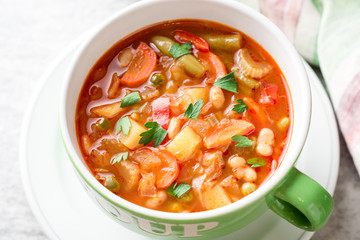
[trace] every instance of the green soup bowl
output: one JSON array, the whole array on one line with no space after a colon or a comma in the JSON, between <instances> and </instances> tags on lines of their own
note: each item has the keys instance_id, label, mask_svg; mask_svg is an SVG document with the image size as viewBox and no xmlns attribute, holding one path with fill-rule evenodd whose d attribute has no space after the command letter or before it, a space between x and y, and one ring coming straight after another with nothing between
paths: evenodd
<instances>
[{"instance_id":1,"label":"green soup bowl","mask_svg":"<svg viewBox=\"0 0 360 240\"><path fill-rule=\"evenodd\" d=\"M157 238L168 239L188 238L199 239L210 239L229 234L247 225L259 217L269 209L294 225L308 231L314 231L322 227L328 219L333 208L333 202L331 197L325 189L316 182L296 169L294 165L304 145L309 128L311 108L311 96L308 78L302 61L295 49L285 36L277 27L261 14L235 1L209 0L152 0L139 2L119 11L116 15L108 20L91 36L79 47L71 64L62 88L60 108L60 124L63 141L74 168L82 184L96 204L115 221L127 228L144 235ZM78 144L75 125L75 115L77 100L87 74L96 61L114 44L134 31L155 23L177 19L202 19L221 23L242 31L260 44L275 60L286 78L291 97L292 117L290 129L290 141L285 149L280 165L270 178L254 192L238 201L217 209L193 213L173 213L157 211L139 206L123 199L107 190L102 184L98 182L87 167L82 157Z\"/></svg>"}]
</instances>

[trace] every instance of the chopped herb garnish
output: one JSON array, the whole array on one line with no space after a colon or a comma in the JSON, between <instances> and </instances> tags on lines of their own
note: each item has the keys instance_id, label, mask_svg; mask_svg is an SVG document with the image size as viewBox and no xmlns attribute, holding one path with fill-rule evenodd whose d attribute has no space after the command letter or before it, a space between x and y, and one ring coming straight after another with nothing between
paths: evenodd
<instances>
[{"instance_id":1,"label":"chopped herb garnish","mask_svg":"<svg viewBox=\"0 0 360 240\"><path fill-rule=\"evenodd\" d=\"M232 140L238 143L238 144L234 145L237 147L243 147L252 146L253 144L253 142L248 138L244 136L239 135L235 135L231 137Z\"/></svg>"},{"instance_id":2,"label":"chopped herb garnish","mask_svg":"<svg viewBox=\"0 0 360 240\"><path fill-rule=\"evenodd\" d=\"M112 161L112 165L113 164L120 162L122 160L127 160L128 156L129 153L127 152L121 152L123 153L119 153Z\"/></svg>"},{"instance_id":3,"label":"chopped herb garnish","mask_svg":"<svg viewBox=\"0 0 360 240\"><path fill-rule=\"evenodd\" d=\"M193 52L190 49L192 48L192 44L189 42L188 42L181 45L178 43L173 44L173 45L170 49L170 54L176 59L182 56Z\"/></svg>"},{"instance_id":4,"label":"chopped herb garnish","mask_svg":"<svg viewBox=\"0 0 360 240\"><path fill-rule=\"evenodd\" d=\"M120 107L123 108L128 107L137 103L141 101L141 98L139 92L133 92L127 95L122 99Z\"/></svg>"},{"instance_id":5,"label":"chopped herb garnish","mask_svg":"<svg viewBox=\"0 0 360 240\"><path fill-rule=\"evenodd\" d=\"M131 123L128 117L126 117L128 116L124 117L118 120L116 124L116 132L117 134L120 133L121 129L123 131L124 135L128 136L129 134L129 132L131 127Z\"/></svg>"},{"instance_id":6,"label":"chopped herb garnish","mask_svg":"<svg viewBox=\"0 0 360 240\"><path fill-rule=\"evenodd\" d=\"M162 143L166 136L167 135L167 131L158 124L157 122L153 121L154 122L149 122L145 123L145 127L150 129L146 131L140 134L140 135L142 138L140 139L139 144L143 144L146 145L154 141L154 147L157 147Z\"/></svg>"},{"instance_id":7,"label":"chopped herb garnish","mask_svg":"<svg viewBox=\"0 0 360 240\"><path fill-rule=\"evenodd\" d=\"M194 103L196 104L190 103L186 111L185 112L184 117L191 119L195 119L199 116L201 109L203 105L203 99L201 99L196 102Z\"/></svg>"},{"instance_id":8,"label":"chopped herb garnish","mask_svg":"<svg viewBox=\"0 0 360 240\"><path fill-rule=\"evenodd\" d=\"M214 85L218 87L234 93L237 93L237 81L236 83L234 72L230 72L230 73L221 78L214 83Z\"/></svg>"},{"instance_id":9,"label":"chopped herb garnish","mask_svg":"<svg viewBox=\"0 0 360 240\"><path fill-rule=\"evenodd\" d=\"M184 183L177 185L177 182L174 182L170 187L166 189L166 192L173 196L177 198L179 198L184 194L190 190L192 186Z\"/></svg>"},{"instance_id":10,"label":"chopped herb garnish","mask_svg":"<svg viewBox=\"0 0 360 240\"><path fill-rule=\"evenodd\" d=\"M253 164L250 166L253 167L253 168L262 166L266 165L266 163L264 159L263 158L259 158L255 157L256 158L251 158L247 160L248 165L249 164Z\"/></svg>"},{"instance_id":11,"label":"chopped herb garnish","mask_svg":"<svg viewBox=\"0 0 360 240\"><path fill-rule=\"evenodd\" d=\"M239 104L234 105L233 109L231 110L236 112L238 113L242 113L248 110L248 107L242 99L238 99L237 101Z\"/></svg>"}]
</instances>

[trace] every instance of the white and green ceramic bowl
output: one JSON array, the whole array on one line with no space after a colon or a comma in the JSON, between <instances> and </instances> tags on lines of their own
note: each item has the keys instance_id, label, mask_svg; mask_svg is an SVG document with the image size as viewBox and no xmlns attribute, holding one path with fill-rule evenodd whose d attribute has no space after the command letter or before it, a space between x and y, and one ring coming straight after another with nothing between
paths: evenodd
<instances>
[{"instance_id":1,"label":"white and green ceramic bowl","mask_svg":"<svg viewBox=\"0 0 360 240\"><path fill-rule=\"evenodd\" d=\"M122 10L115 16L106 21L97 32L87 39L79 48L72 63L65 80L61 94L60 113L60 122L63 141L73 165L90 197L111 217L120 224L143 235L166 239L184 238L209 239L228 234L245 226L260 216L269 208L288 221L301 228L310 231L315 231L325 224L332 210L333 204L331 196L317 183L294 168L295 163L304 145L309 128L311 107L311 95L308 79L302 61L294 48L278 28L261 14L235 1L211 0L150 0L136 3L127 8ZM280 166L267 182L261 185L257 191L232 204L217 209L194 213L171 213L152 210L136 205L121 198L109 191L95 179L85 164L78 146L75 127L75 113L77 100L84 81L89 71L94 64L111 46L124 37L136 30L155 23L175 19L203 19L218 22L240 30L255 40L274 58L285 75L291 94L292 115L291 138Z\"/></svg>"}]
</instances>

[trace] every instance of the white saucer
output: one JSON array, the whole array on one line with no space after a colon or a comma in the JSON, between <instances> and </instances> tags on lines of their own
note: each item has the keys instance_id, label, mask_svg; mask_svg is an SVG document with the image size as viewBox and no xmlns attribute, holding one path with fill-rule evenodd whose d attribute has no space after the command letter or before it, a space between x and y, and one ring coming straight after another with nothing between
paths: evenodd
<instances>
[{"instance_id":1,"label":"white saucer","mask_svg":"<svg viewBox=\"0 0 360 240\"><path fill-rule=\"evenodd\" d=\"M34 214L48 236L52 239L68 240L75 239L96 240L100 239L113 240L124 239L128 240L135 239L145 239L140 235L134 233L119 225L106 216L90 199L76 177L74 171L63 147L59 129L58 116L59 93L61 84L70 59L78 43L74 43L51 67L43 76L41 83L29 106L22 129L20 148L20 155L23 185L29 202ZM308 74L311 81L313 100L312 118L309 136L302 153L296 165L299 169L313 178L333 194L337 180L339 163L339 141L336 123L329 100L319 80L310 67L307 65ZM306 232L293 226L273 213L269 210L261 217L247 227L221 239L240 239L245 240L249 239L264 240L299 239L303 240L310 239L313 233Z\"/></svg>"}]
</instances>

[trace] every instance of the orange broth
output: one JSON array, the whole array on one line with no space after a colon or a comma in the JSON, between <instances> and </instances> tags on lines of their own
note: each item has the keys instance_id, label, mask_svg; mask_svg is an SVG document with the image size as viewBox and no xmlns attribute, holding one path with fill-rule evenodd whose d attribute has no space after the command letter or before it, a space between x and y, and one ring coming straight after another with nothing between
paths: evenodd
<instances>
[{"instance_id":1,"label":"orange broth","mask_svg":"<svg viewBox=\"0 0 360 240\"><path fill-rule=\"evenodd\" d=\"M217 23L199 20L178 20L159 23L140 30L122 39L112 46L94 65L86 78L78 99L75 122L79 145L86 163L96 179L104 185L107 179L116 180L118 185L109 188L118 196L141 206L169 212L198 212L223 206L241 199L254 190L250 188L246 190L244 185L258 188L279 165L284 148L287 144L290 115L289 95L285 79L280 69L272 57L255 41L240 31ZM247 49L255 62L270 66L271 70L260 78L245 76L258 84L256 88L245 88L235 73L235 77L238 87L236 93L221 89L225 100L220 108L216 109L212 103L210 93L213 83L206 82L211 72L208 64L198 57L203 53L192 44L192 55L205 67L205 73L200 77L196 77L188 72L179 61L161 52L151 40L155 36L164 36L175 41L173 32L179 29L205 39L209 36L241 35L241 49ZM161 161L162 170L167 176L145 167L143 160L138 158L140 149L148 149L151 153L153 143L146 145L140 144L132 149L123 144L120 133L116 132L116 125L119 119L127 116L140 125L153 121L153 101L161 96L170 100L170 119L177 118L181 123L180 131L190 124L192 129L202 140L186 159L178 159L176 154L169 152L167 147L174 139L167 137L157 149L173 156L167 159L178 166L176 173L168 173L166 168L174 165L168 165L154 149L155 158L145 161ZM109 97L109 88L115 83L114 76L118 80L122 78L131 64L122 68L119 64L119 55L126 47L131 49L133 60L140 42L146 43L156 54L156 67L145 82L135 87L120 83L118 87L113 87L114 93ZM236 122L242 120L250 123L256 128L244 135L253 142L252 146L236 147L237 142L231 140L220 146L208 149L204 144L206 137L211 138L209 130L228 120ZM205 92L203 99L202 113L194 120L184 117L184 108L179 107L180 103L189 103L189 97L182 91L187 88L202 88L201 92ZM99 113L94 113L93 108L121 101L128 94L136 91L140 93L141 101L120 111L112 117L107 117ZM222 49L223 47L213 47L210 43L210 52L218 56L229 74L237 65L234 55L238 53L239 49ZM269 144L273 152L268 156L261 155L257 149L260 130L265 128L272 130L275 142ZM252 99L266 118L262 121L258 113L249 107L244 113L238 113L232 110L237 99ZM240 157L246 161L252 158L261 158L265 161L265 166L253 167L247 162L241 167L231 167L229 158ZM178 198L167 191L169 182L185 183L192 188ZM269 86L277 86L275 103L261 103L265 90ZM164 78L163 83L156 87L151 84L150 79L154 73L160 73ZM114 159L120 153L128 153L127 159L113 164ZM165 187L156 182L161 177L168 181ZM240 176L256 172L256 179ZM207 200L213 195L222 195L216 200ZM194 128L189 122L198 120ZM214 158L210 157L212 153L216 153ZM99 121L105 122L102 127ZM200 181L202 176L206 180ZM196 104L192 99L190 103ZM206 113L205 107L209 107Z\"/></svg>"}]
</instances>

